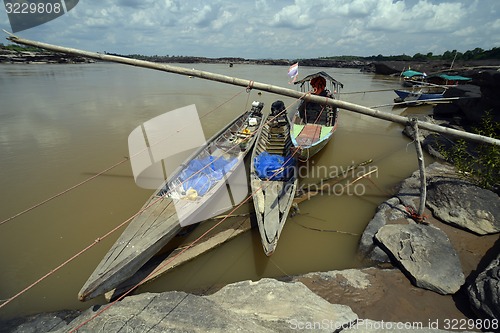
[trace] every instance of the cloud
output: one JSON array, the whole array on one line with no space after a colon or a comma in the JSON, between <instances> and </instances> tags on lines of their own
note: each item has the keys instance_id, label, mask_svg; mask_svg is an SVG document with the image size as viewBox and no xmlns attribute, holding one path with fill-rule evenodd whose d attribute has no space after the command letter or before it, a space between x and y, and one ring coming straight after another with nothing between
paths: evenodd
<instances>
[{"instance_id":1,"label":"cloud","mask_svg":"<svg viewBox=\"0 0 500 333\"><path fill-rule=\"evenodd\" d=\"M282 27L296 29L302 29L311 26L314 22L313 18L309 14L310 10L306 3L298 0L296 4L287 6L283 8L278 12L274 15L270 25L276 27Z\"/></svg>"},{"instance_id":2,"label":"cloud","mask_svg":"<svg viewBox=\"0 0 500 333\"><path fill-rule=\"evenodd\" d=\"M454 49L464 51L478 47L489 49L499 46L500 26L499 12L500 4L497 0L404 0L258 0L250 2L187 0L109 0L105 2L82 1L66 15L41 26L24 31L19 35L29 38L56 44L93 50L127 54L129 53L209 56L213 57L236 56L248 58L287 58L291 59L335 55L346 55L409 54L433 52L437 54ZM0 11L0 28L10 30L5 12Z\"/></svg>"}]
</instances>

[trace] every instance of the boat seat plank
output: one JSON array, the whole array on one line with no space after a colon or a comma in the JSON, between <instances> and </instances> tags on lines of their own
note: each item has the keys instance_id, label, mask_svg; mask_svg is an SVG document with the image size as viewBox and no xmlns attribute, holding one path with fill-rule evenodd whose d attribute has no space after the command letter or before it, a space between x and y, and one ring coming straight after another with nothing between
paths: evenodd
<instances>
[{"instance_id":1,"label":"boat seat plank","mask_svg":"<svg viewBox=\"0 0 500 333\"><path fill-rule=\"evenodd\" d=\"M264 193L262 187L261 189L262 183L262 182L256 175L254 180L253 178L252 181L252 188L256 189L254 193L253 194L254 201L258 203L255 207L257 211L255 212L258 214L263 214L265 209L263 204L264 202Z\"/></svg>"},{"instance_id":2,"label":"boat seat plank","mask_svg":"<svg viewBox=\"0 0 500 333\"><path fill-rule=\"evenodd\" d=\"M311 145L316 142L319 141L321 134L321 127L320 125L312 124L306 124L302 129L297 137L297 142L301 145Z\"/></svg>"},{"instance_id":3,"label":"boat seat plank","mask_svg":"<svg viewBox=\"0 0 500 333\"><path fill-rule=\"evenodd\" d=\"M167 197L162 198L155 198L152 200L148 201L148 203L145 207L152 204L152 206L148 208L136 217L137 221L124 231L120 238L121 239L143 237L147 233L150 228L156 224L155 222L158 218L158 217L162 216L162 220L168 219L176 214L172 199Z\"/></svg>"},{"instance_id":4,"label":"boat seat plank","mask_svg":"<svg viewBox=\"0 0 500 333\"><path fill-rule=\"evenodd\" d=\"M290 201L293 200L294 194L295 196L295 192L296 191L292 190L292 184L286 182L286 186L284 190L281 190L284 192L280 195L279 202L279 210L282 215L290 206Z\"/></svg>"},{"instance_id":5,"label":"boat seat plank","mask_svg":"<svg viewBox=\"0 0 500 333\"><path fill-rule=\"evenodd\" d=\"M278 196L280 192L280 182L267 181L264 188L265 196L265 208L264 217L265 225L264 225L266 236L269 242L272 242L276 236L279 228L280 222L279 205L278 200Z\"/></svg>"}]
</instances>

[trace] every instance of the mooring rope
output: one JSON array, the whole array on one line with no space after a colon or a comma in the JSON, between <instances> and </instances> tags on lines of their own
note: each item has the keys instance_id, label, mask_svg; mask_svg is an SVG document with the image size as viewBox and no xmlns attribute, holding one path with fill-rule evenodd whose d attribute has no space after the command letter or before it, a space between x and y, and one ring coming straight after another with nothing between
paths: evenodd
<instances>
[{"instance_id":1,"label":"mooring rope","mask_svg":"<svg viewBox=\"0 0 500 333\"><path fill-rule=\"evenodd\" d=\"M195 245L208 234L234 214L234 212L248 202L253 196L253 195L259 191L261 191L264 185L262 185L249 195L238 205L234 208L222 219L196 239L192 243L185 247L173 257L166 261L161 265L156 268L147 276L135 285L128 289L127 291L105 307L90 318L71 330L70 332L75 332L85 325L99 316L110 308L119 301L124 298L144 283L151 277L168 265L178 257ZM288 109L300 99L298 99L291 104L272 118L269 121L269 122L275 119L279 116L284 112L287 112ZM294 158L293 157L296 152L295 150L292 155L288 159ZM276 172L272 177L278 174L280 172ZM181 300L178 304L179 304L183 301Z\"/></svg>"},{"instance_id":2,"label":"mooring rope","mask_svg":"<svg viewBox=\"0 0 500 333\"><path fill-rule=\"evenodd\" d=\"M81 328L99 316L110 308L115 304L120 301L148 280L152 276L154 276L157 272L161 270L173 261L179 256L191 248L195 245L212 231L233 215L235 211L236 211L245 204L254 197L252 196L259 191L261 191L264 185L262 185L249 195L239 204L235 207L222 219L210 228L197 238L190 244L184 248L174 256L156 268L147 276L135 285L130 288L124 293L115 300L109 304L90 318L86 320L70 331L71 332L77 332ZM270 177L273 177L280 172L276 172L276 173ZM178 306L184 300L182 300L176 305ZM286 107L282 112L286 112Z\"/></svg>"},{"instance_id":3,"label":"mooring rope","mask_svg":"<svg viewBox=\"0 0 500 333\"><path fill-rule=\"evenodd\" d=\"M149 205L146 207L140 210L129 218L124 221L103 236L98 238L91 244L86 247L43 276L16 294L8 299L0 305L0 309L2 308L32 288L44 280L81 255L90 249L102 240L108 237L133 219L147 209L156 204L163 199L163 196L160 196ZM229 215L225 218L216 224L216 226L219 225L229 217L236 209L233 209ZM244 200L237 208L241 207L241 205L248 201L253 195L253 193ZM216 108L208 113L207 115L214 111L229 101L229 100L221 104ZM235 98L238 95L242 93L240 92L233 96L230 100ZM186 251L187 249L177 254L179 255ZM98 176L96 175L90 178L94 179ZM202 236L206 235L209 232L205 232ZM211 228L209 231L213 230L215 228ZM286 112L286 109L282 111L282 112ZM192 247L195 243L193 241ZM105 172L104 170L100 175ZM255 135L256 133L251 134ZM135 289L136 287L132 288Z\"/></svg>"},{"instance_id":4,"label":"mooring rope","mask_svg":"<svg viewBox=\"0 0 500 333\"><path fill-rule=\"evenodd\" d=\"M53 274L90 249L102 240L108 237L143 212L163 199L161 195L149 205L136 213L121 223L103 236L97 238L94 242L83 249L37 280L0 304L0 309L2 308ZM64 191L59 193L44 201L27 209L4 221L2 223L9 221L21 215L42 205L47 202L60 196L94 179L129 159L127 159L119 162L82 182L79 183ZM228 100L218 106L205 115L206 116L216 110L229 101ZM243 92L240 92L229 99L233 99Z\"/></svg>"},{"instance_id":5,"label":"mooring rope","mask_svg":"<svg viewBox=\"0 0 500 333\"><path fill-rule=\"evenodd\" d=\"M53 274L90 249L102 240L108 237L133 219L147 209L159 202L164 197L159 197L146 207L140 210L104 235L98 238L91 244L86 247L40 278L16 294L5 301L4 303L0 304L0 308L2 308ZM163 265L148 275L143 281L144 281L151 275L175 259L175 258L183 253L193 246L210 232L225 221L228 218L240 207L253 197L254 193L262 189L262 186L251 194L231 211L228 215L204 233L183 250ZM123 298L142 284L142 280L140 283L133 287L126 293L101 311L89 320L72 331L74 331L78 329L95 318L101 313L110 308L115 303ZM296 99L289 107L295 103L301 99ZM288 158L292 159L296 151ZM286 109L281 112L286 112L287 108ZM214 111L213 109L210 113Z\"/></svg>"},{"instance_id":6,"label":"mooring rope","mask_svg":"<svg viewBox=\"0 0 500 333\"><path fill-rule=\"evenodd\" d=\"M163 198L160 197L144 209L139 211L123 222L108 232L104 235L98 238L91 244L86 247L62 263L28 286L23 289L19 292L13 296L7 299L4 303L0 304L0 309L14 300L38 284L47 278L78 257L90 249L97 244L102 240L108 237L123 226L141 213L145 210L158 202Z\"/></svg>"},{"instance_id":7,"label":"mooring rope","mask_svg":"<svg viewBox=\"0 0 500 333\"><path fill-rule=\"evenodd\" d=\"M149 149L148 147L147 147L132 156L126 157L122 160L86 179L66 189L23 210L11 216L0 222L0 226L14 219L39 207L73 190L78 188L83 185L95 179L125 162ZM209 115L220 108L225 104L232 100L247 90L242 90L234 95L230 98L217 106L206 114L199 118L203 118ZM161 140L151 145L152 146L156 145L165 140L169 138L169 135ZM190 125L187 125L183 128L178 129L181 130L185 128ZM248 97L247 98L247 105L248 103Z\"/></svg>"},{"instance_id":8,"label":"mooring rope","mask_svg":"<svg viewBox=\"0 0 500 333\"><path fill-rule=\"evenodd\" d=\"M95 179L105 173L111 170L129 160L126 156L124 159L107 168L92 176L64 190L36 204L23 210L12 216L0 222L0 226L16 218L37 208L47 203L52 200L61 196L89 182Z\"/></svg>"}]
</instances>

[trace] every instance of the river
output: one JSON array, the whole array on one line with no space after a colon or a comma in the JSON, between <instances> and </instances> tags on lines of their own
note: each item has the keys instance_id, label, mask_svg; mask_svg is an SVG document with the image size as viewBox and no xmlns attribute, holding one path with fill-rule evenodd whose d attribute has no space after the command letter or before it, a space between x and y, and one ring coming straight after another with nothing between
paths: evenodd
<instances>
[{"instance_id":1,"label":"river","mask_svg":"<svg viewBox=\"0 0 500 333\"><path fill-rule=\"evenodd\" d=\"M266 113L274 100L281 99L288 105L294 104L292 99L254 90L248 93L242 88L204 80L115 64L97 63L77 65L0 65L0 222L5 220L86 179L117 163L117 167L81 186L0 225L0 299L5 300L16 294L78 253L138 211L152 192L135 186L129 162L120 163L128 156L127 138L131 131L145 121L171 110L192 104L197 106L206 136L210 136L256 100L264 102ZM151 291L207 289L214 285L249 279L297 274L309 272L359 267L363 265L355 256L360 235L379 204L387 198L398 183L418 168L414 147L402 134L400 125L341 110L339 127L332 141L310 161L302 183L312 182L323 175L313 170L341 170L355 163L373 159L370 168L377 168L370 181L362 180L357 185L334 195L321 195L300 205L300 214L288 220L274 255L268 258L263 254L257 230L250 232L179 268L141 289ZM0 319L38 312L86 308L92 304L103 302L102 298L86 303L77 301L77 293L119 234L120 230L80 255L0 310ZM345 85L340 99L366 106L375 106L391 103L396 94L390 90L401 86L397 79L362 73L355 69L317 68L300 68L299 78L323 69ZM288 87L287 67L279 66L190 64L194 68L256 81ZM380 110L404 115L408 109L385 107ZM411 109L423 113L430 111L426 107Z\"/></svg>"}]
</instances>

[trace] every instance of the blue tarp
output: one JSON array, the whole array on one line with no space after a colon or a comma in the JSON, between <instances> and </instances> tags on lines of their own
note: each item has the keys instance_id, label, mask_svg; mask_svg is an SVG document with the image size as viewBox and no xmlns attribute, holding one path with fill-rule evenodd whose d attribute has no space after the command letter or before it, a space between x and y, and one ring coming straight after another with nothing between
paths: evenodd
<instances>
[{"instance_id":1,"label":"blue tarp","mask_svg":"<svg viewBox=\"0 0 500 333\"><path fill-rule=\"evenodd\" d=\"M255 157L254 162L254 167L257 174L261 179L276 180L284 180L292 176L293 168L295 164L295 159L290 156L284 157L280 155L272 154L266 153L268 152L264 152Z\"/></svg>"},{"instance_id":2,"label":"blue tarp","mask_svg":"<svg viewBox=\"0 0 500 333\"><path fill-rule=\"evenodd\" d=\"M226 159L222 157L217 158L209 155L208 157L191 160L179 176L179 179L183 185L185 191L192 189L196 190L198 195L201 196L205 195L237 162L237 158Z\"/></svg>"}]
</instances>

